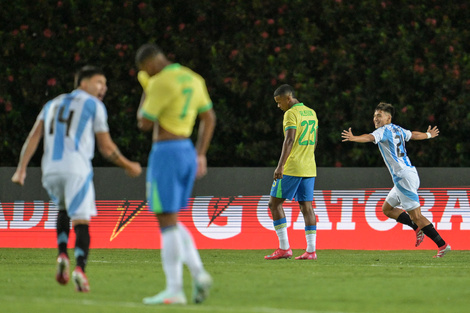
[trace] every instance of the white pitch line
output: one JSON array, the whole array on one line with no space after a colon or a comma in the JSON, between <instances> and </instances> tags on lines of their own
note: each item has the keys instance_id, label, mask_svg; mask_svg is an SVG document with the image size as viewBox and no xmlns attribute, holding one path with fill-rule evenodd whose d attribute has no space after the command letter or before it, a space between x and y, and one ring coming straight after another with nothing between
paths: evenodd
<instances>
[{"instance_id":1,"label":"white pitch line","mask_svg":"<svg viewBox=\"0 0 470 313\"><path fill-rule=\"evenodd\" d=\"M440 263L425 265L401 264L397 263L391 264L390 263L384 264L380 263L378 260L377 263L367 264L343 264L340 266L347 267L388 267L390 268L395 267L397 268L405 266L409 268L441 268L444 266L445 268L462 269L466 269L470 268L470 266L454 266L444 265ZM148 261L150 260L140 261L123 261L115 260L111 261L101 260L88 260L88 263L115 264L117 263L122 264L160 264L162 260L156 260ZM234 264L237 262L231 261L217 261L216 264ZM337 264L321 264L322 267L337 267Z\"/></svg>"},{"instance_id":2,"label":"white pitch line","mask_svg":"<svg viewBox=\"0 0 470 313\"><path fill-rule=\"evenodd\" d=\"M198 305L192 304L184 306L179 305L171 306L166 305L164 306L150 306L135 302L115 302L91 300L81 300L66 298L54 299L33 297L35 298L28 298L28 302L45 303L50 303L73 304L94 307L100 307L104 306L109 307L143 308L146 307L165 308L165 310L174 310L179 312L183 311L206 312L235 312L258 313L352 313L354 312L336 311L322 311L312 310L286 309L267 307L243 307L233 308L226 306L221 307L202 304L203 305ZM5 296L0 296L1 301L17 302L25 300L23 297Z\"/></svg>"}]
</instances>

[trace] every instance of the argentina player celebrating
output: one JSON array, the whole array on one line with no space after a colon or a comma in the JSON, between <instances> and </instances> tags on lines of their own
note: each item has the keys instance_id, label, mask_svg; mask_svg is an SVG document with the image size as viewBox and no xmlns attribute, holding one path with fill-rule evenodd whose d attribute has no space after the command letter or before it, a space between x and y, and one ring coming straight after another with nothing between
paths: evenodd
<instances>
[{"instance_id":1,"label":"argentina player celebrating","mask_svg":"<svg viewBox=\"0 0 470 313\"><path fill-rule=\"evenodd\" d=\"M90 236L89 225L91 218L97 214L93 176L92 161L95 149L95 140L101 154L111 162L123 168L129 176L134 177L139 176L142 170L140 164L129 160L121 153L111 137L107 120L107 109L102 101L107 91L106 76L100 68L87 65L80 69L75 75L75 85L76 89L69 93L60 95L46 103L39 114L22 148L18 166L11 180L15 183L24 186L28 164L35 153L41 140L43 140L43 153L41 165L42 173L42 184L58 208L56 228L58 252L56 279L59 284L66 285L70 279L69 267L70 263L67 249L71 222L75 233L75 243L74 254L76 262L76 266L72 273L72 277L76 290L80 292L89 292L90 286L85 272L90 246Z\"/></svg>"},{"instance_id":2,"label":"argentina player celebrating","mask_svg":"<svg viewBox=\"0 0 470 313\"><path fill-rule=\"evenodd\" d=\"M439 136L439 131L436 125L433 129L429 126L426 133L406 130L399 126L391 123L392 118L394 114L394 107L390 104L382 102L375 108L374 119L376 130L370 134L365 134L358 136L354 136L350 128L342 132L343 141L350 141L362 143L372 142L377 144L384 160L392 176L394 186L388 195L382 207L384 214L388 217L394 219L398 222L412 227L416 233L416 248L423 240L425 235L433 240L438 247L438 253L433 257L440 258L452 249L441 237L432 224L426 217L421 214L421 208L417 191L419 187L420 183L419 177L416 169L411 163L405 148L405 141L430 139ZM405 212L397 207L401 205Z\"/></svg>"}]
</instances>

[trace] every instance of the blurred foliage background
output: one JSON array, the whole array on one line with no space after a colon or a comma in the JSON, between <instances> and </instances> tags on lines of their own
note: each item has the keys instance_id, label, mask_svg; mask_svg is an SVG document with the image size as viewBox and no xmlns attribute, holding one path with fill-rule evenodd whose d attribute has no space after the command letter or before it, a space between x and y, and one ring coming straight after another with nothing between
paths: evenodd
<instances>
[{"instance_id":1,"label":"blurred foliage background","mask_svg":"<svg viewBox=\"0 0 470 313\"><path fill-rule=\"evenodd\" d=\"M463 1L398 1L344 0L316 1L284 0L280 1L246 0L221 1L209 0L187 1L120 1L98 0L30 1L1 1L0 15L0 166L16 166L22 145L42 106L47 100L73 89L73 74L82 65L91 64L103 67L107 75L109 90L104 101L108 110L111 135L126 156L145 165L151 142L150 135L138 132L135 117L142 89L137 81L134 60L135 52L141 44L149 42L158 43L171 60L191 68L205 77L218 119L216 133L208 155L209 166L276 166L279 157L283 138L281 113L271 96L278 85L288 83L295 87L299 100L316 110L319 120L319 143L316 154L318 167L359 166L384 166L376 145L368 144L341 143L341 130L351 127L356 135L374 131L372 117L375 106L382 100L394 104L397 112L393 121L407 129L425 131L428 125L438 125L442 134L436 140L414 142L406 145L415 166L444 167L470 166L470 142L467 137L470 130L470 52L470 6ZM111 166L97 153L94 162L95 166ZM41 164L38 152L31 163L37 167Z\"/></svg>"}]
</instances>

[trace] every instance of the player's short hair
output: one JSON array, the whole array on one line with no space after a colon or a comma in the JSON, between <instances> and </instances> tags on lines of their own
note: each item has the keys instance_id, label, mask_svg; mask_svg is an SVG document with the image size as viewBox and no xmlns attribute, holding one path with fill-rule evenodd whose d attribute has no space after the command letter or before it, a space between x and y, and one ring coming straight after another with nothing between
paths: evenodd
<instances>
[{"instance_id":1,"label":"player's short hair","mask_svg":"<svg viewBox=\"0 0 470 313\"><path fill-rule=\"evenodd\" d=\"M86 65L76 72L74 80L74 87L77 88L79 87L82 80L90 78L96 75L101 75L105 76L104 72L101 68L94 66L90 65Z\"/></svg>"},{"instance_id":2,"label":"player's short hair","mask_svg":"<svg viewBox=\"0 0 470 313\"><path fill-rule=\"evenodd\" d=\"M287 84L284 84L277 88L274 92L274 97L280 96L283 95L292 95L293 98L295 98L295 91L293 87Z\"/></svg>"},{"instance_id":3,"label":"player's short hair","mask_svg":"<svg viewBox=\"0 0 470 313\"><path fill-rule=\"evenodd\" d=\"M163 53L160 47L154 44L144 44L138 49L136 53L135 62L138 68L144 61L151 57L157 56L159 54Z\"/></svg>"},{"instance_id":4,"label":"player's short hair","mask_svg":"<svg viewBox=\"0 0 470 313\"><path fill-rule=\"evenodd\" d=\"M375 110L380 110L386 112L390 114L393 119L395 112L395 111L394 107L391 104L383 102L380 102L377 106Z\"/></svg>"}]
</instances>

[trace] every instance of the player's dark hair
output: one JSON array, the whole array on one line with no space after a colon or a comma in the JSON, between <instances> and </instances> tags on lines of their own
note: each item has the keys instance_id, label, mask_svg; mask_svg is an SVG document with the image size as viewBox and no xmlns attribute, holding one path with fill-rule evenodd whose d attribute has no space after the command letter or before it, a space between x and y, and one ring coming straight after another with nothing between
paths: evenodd
<instances>
[{"instance_id":1,"label":"player's dark hair","mask_svg":"<svg viewBox=\"0 0 470 313\"><path fill-rule=\"evenodd\" d=\"M161 48L154 44L144 44L138 49L136 53L135 62L138 68L145 60L146 60L151 57L153 57L161 53L163 53L161 49Z\"/></svg>"},{"instance_id":2,"label":"player's dark hair","mask_svg":"<svg viewBox=\"0 0 470 313\"><path fill-rule=\"evenodd\" d=\"M395 113L395 109L394 109L393 105L384 102L381 102L377 105L376 110L376 111L379 110L389 113L393 119Z\"/></svg>"},{"instance_id":3,"label":"player's dark hair","mask_svg":"<svg viewBox=\"0 0 470 313\"><path fill-rule=\"evenodd\" d=\"M282 95L292 95L293 98L295 98L295 91L293 87L287 84L284 84L277 88L274 92L274 97L276 97Z\"/></svg>"},{"instance_id":4,"label":"player's dark hair","mask_svg":"<svg viewBox=\"0 0 470 313\"><path fill-rule=\"evenodd\" d=\"M101 68L94 66L90 65L86 65L76 72L74 82L74 87L77 88L79 87L82 80L90 78L96 75L101 75L105 76L104 72Z\"/></svg>"}]
</instances>

